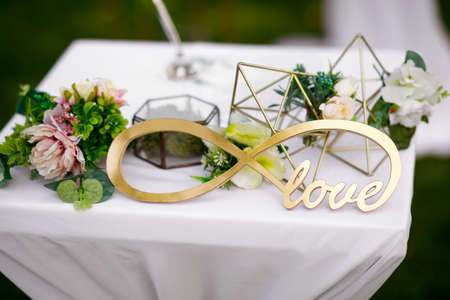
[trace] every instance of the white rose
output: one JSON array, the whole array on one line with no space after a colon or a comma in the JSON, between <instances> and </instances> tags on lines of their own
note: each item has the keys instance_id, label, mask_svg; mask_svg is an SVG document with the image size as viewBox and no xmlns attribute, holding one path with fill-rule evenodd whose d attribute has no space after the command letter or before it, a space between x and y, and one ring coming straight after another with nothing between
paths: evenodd
<instances>
[{"instance_id":1,"label":"white rose","mask_svg":"<svg viewBox=\"0 0 450 300\"><path fill-rule=\"evenodd\" d=\"M398 110L394 112L389 114L390 122L391 125L400 124L406 127L412 128L417 126L421 121L423 115L428 117L431 115L432 107L429 103L425 102L421 102L410 100L401 105Z\"/></svg>"},{"instance_id":2,"label":"white rose","mask_svg":"<svg viewBox=\"0 0 450 300\"><path fill-rule=\"evenodd\" d=\"M335 90L338 96L352 96L355 92L356 94L358 80L352 76L341 79L334 87Z\"/></svg>"},{"instance_id":3,"label":"white rose","mask_svg":"<svg viewBox=\"0 0 450 300\"><path fill-rule=\"evenodd\" d=\"M355 110L355 100L348 96L334 96L325 103L321 104L319 108L322 112L323 118L327 119L351 120L354 114Z\"/></svg>"},{"instance_id":4,"label":"white rose","mask_svg":"<svg viewBox=\"0 0 450 300\"><path fill-rule=\"evenodd\" d=\"M88 100L88 99L92 92L93 97L94 95L95 97L94 91L95 93L95 86L93 83L88 80L84 80L74 84L77 91L81 98L84 98L84 100Z\"/></svg>"},{"instance_id":5,"label":"white rose","mask_svg":"<svg viewBox=\"0 0 450 300\"><path fill-rule=\"evenodd\" d=\"M438 103L440 95L438 91L439 83L436 76L421 69L415 66L412 60L408 60L408 62L392 72L390 76L385 79L386 86L382 88L381 95L386 102L394 103L400 106L411 100L429 103L431 105Z\"/></svg>"}]
</instances>

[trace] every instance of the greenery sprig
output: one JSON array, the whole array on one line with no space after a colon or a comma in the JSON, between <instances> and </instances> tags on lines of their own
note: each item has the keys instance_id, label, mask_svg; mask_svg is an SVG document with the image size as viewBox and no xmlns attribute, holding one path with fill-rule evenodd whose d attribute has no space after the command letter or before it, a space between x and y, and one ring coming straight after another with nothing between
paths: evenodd
<instances>
[{"instance_id":1,"label":"greenery sprig","mask_svg":"<svg viewBox=\"0 0 450 300\"><path fill-rule=\"evenodd\" d=\"M93 164L99 162L100 158L106 155L110 145L115 137L126 128L128 121L122 117L119 107L112 99L105 99L100 97L93 101L85 101L82 97L79 101L79 103L72 106L72 111L77 117L78 122L72 122L74 136L83 135L82 139L78 145L82 151L88 164Z\"/></svg>"},{"instance_id":2,"label":"greenery sprig","mask_svg":"<svg viewBox=\"0 0 450 300\"><path fill-rule=\"evenodd\" d=\"M114 188L107 175L101 168L93 167L85 173L76 175L65 179L49 183L44 185L46 187L57 192L60 199L65 202L74 204L75 209L80 210L85 210L92 207L93 204L100 203L109 199L114 194Z\"/></svg>"},{"instance_id":3,"label":"greenery sprig","mask_svg":"<svg viewBox=\"0 0 450 300\"><path fill-rule=\"evenodd\" d=\"M314 109L319 112L319 106L335 95L334 86L342 77L341 72L333 73L330 67L329 73L319 72L315 76L299 75L295 75L299 80ZM298 85L294 81L290 88L286 99L285 106L288 111L296 108L297 107L302 107L306 109L308 120L314 120L316 119L312 111ZM298 64L293 71L305 73L307 68L302 64ZM275 89L275 92L283 96L286 90L280 87L279 89ZM279 106L279 104L274 104L269 107Z\"/></svg>"}]
</instances>

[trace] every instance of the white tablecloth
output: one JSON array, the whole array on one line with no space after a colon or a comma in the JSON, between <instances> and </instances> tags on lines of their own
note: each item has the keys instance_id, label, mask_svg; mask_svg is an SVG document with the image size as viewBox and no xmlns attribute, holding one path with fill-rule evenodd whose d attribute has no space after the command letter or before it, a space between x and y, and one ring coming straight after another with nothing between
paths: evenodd
<instances>
[{"instance_id":1,"label":"white tablecloth","mask_svg":"<svg viewBox=\"0 0 450 300\"><path fill-rule=\"evenodd\" d=\"M162 299L367 299L378 289L405 257L411 217L410 212L414 166L414 146L401 153L402 175L396 190L389 201L377 211L366 214L351 206L332 212L325 203L314 210L308 210L301 206L290 212L283 207L280 192L272 185L266 182L257 190L216 190L195 200L176 204L151 204L134 201L116 191L112 199L85 212L76 212L70 204L62 203L53 192L43 187L41 180L28 181L28 171L18 168L13 170L14 180L0 190L0 270L34 299ZM222 121L226 124L236 62L245 61L291 69L298 62L305 62L310 71L328 68L327 57L335 59L340 49L241 46L195 43L186 45L187 54L222 61L223 65L209 71L211 75L206 83L172 83L164 78L165 66L174 53L166 43L92 41L80 40L72 44L38 87L55 95L60 86L69 86L73 80L96 77L110 78L118 85L129 90L127 98L131 104L122 110L128 119L146 98L189 92L218 104L222 114ZM163 171L146 165L129 155L124 163L125 175L135 180L137 185L154 187L160 192L181 188L198 168ZM339 165L324 172L328 177L353 178L350 182L362 182L369 179L356 175ZM400 52L378 51L386 65L399 65L403 56ZM0 141L9 132L13 123L21 121L21 117L16 115L1 132ZM345 68L353 70L358 67L350 64Z\"/></svg>"}]
</instances>

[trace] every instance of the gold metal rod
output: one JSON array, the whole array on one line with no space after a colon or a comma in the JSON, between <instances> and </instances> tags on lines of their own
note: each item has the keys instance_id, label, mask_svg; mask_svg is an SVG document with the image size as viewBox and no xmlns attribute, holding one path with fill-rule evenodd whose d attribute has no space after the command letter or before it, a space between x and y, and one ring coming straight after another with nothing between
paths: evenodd
<instances>
[{"instance_id":1,"label":"gold metal rod","mask_svg":"<svg viewBox=\"0 0 450 300\"><path fill-rule=\"evenodd\" d=\"M334 139L333 139L329 145L329 147L333 147L333 146L335 143L340 137L341 135L342 137L343 132L339 131L336 135Z\"/></svg>"},{"instance_id":2,"label":"gold metal rod","mask_svg":"<svg viewBox=\"0 0 450 300\"><path fill-rule=\"evenodd\" d=\"M326 151L329 152L335 152L352 151L358 151L365 150L365 146L361 146L357 147L339 147L327 148ZM377 146L369 146L369 150L381 150L381 148Z\"/></svg>"},{"instance_id":3,"label":"gold metal rod","mask_svg":"<svg viewBox=\"0 0 450 300\"><path fill-rule=\"evenodd\" d=\"M289 125L290 127L293 123L292 121L297 121L299 123L304 122L297 118L297 117L301 112L304 109L300 107L299 108L295 116L290 114L289 112L287 115L287 116L291 118L291 122L290 121ZM289 111L292 112L292 111L293 110Z\"/></svg>"},{"instance_id":4,"label":"gold metal rod","mask_svg":"<svg viewBox=\"0 0 450 300\"><path fill-rule=\"evenodd\" d=\"M285 74L280 78L265 86L256 91L255 93L258 94L267 89L271 87L277 83L281 81L290 76L290 74ZM244 98L237 102L236 103L235 105L238 105L252 98L252 97L251 93L250 95Z\"/></svg>"},{"instance_id":5,"label":"gold metal rod","mask_svg":"<svg viewBox=\"0 0 450 300\"><path fill-rule=\"evenodd\" d=\"M276 130L273 127L261 103L257 97L252 87L247 78L242 70L243 69L239 69L242 76L248 87L259 107L267 123L273 134L276 134ZM280 146L285 154L292 168L295 170L296 167L294 163L290 157L284 145L280 143Z\"/></svg>"},{"instance_id":6,"label":"gold metal rod","mask_svg":"<svg viewBox=\"0 0 450 300\"><path fill-rule=\"evenodd\" d=\"M314 174L313 181L315 181L317 177L318 173L322 163L324 155L326 151L327 145L328 140L330 135L330 131L328 131L325 137L325 138L322 149L317 166Z\"/></svg>"},{"instance_id":7,"label":"gold metal rod","mask_svg":"<svg viewBox=\"0 0 450 300\"><path fill-rule=\"evenodd\" d=\"M294 78L297 84L305 98L308 104L311 108L313 112L313 113L317 120L319 120L319 117L316 111L309 98L305 92L302 85L301 84L298 79L297 76L294 76Z\"/></svg>"},{"instance_id":8,"label":"gold metal rod","mask_svg":"<svg viewBox=\"0 0 450 300\"><path fill-rule=\"evenodd\" d=\"M366 101L367 105L368 104L373 100L374 100L377 95L378 95L381 90L381 87L379 87ZM354 116L358 116L362 109L362 104L354 114Z\"/></svg>"},{"instance_id":9,"label":"gold metal rod","mask_svg":"<svg viewBox=\"0 0 450 300\"><path fill-rule=\"evenodd\" d=\"M341 61L344 56L348 51L357 39L360 38L361 35L360 34L356 34L354 38L352 40L345 48L341 54L332 66L331 69L331 71L334 70L334 69L339 62Z\"/></svg>"},{"instance_id":10,"label":"gold metal rod","mask_svg":"<svg viewBox=\"0 0 450 300\"><path fill-rule=\"evenodd\" d=\"M367 171L365 171L362 169L351 163L339 156L332 152L327 152L327 154L337 159L351 167L352 167L358 171L366 175L369 175Z\"/></svg>"},{"instance_id":11,"label":"gold metal rod","mask_svg":"<svg viewBox=\"0 0 450 300\"><path fill-rule=\"evenodd\" d=\"M384 157L377 165L372 171L372 174L376 174L375 173L378 169L388 157L387 153Z\"/></svg>"},{"instance_id":12,"label":"gold metal rod","mask_svg":"<svg viewBox=\"0 0 450 300\"><path fill-rule=\"evenodd\" d=\"M312 145L316 144L317 143L325 138L323 135L320 139L319 137L316 141L311 142L311 144L309 145L302 146L302 147L296 150L289 153L290 155L291 156L292 156L311 146ZM287 157L282 157L282 159L284 159ZM310 135L309 133L308 135Z\"/></svg>"},{"instance_id":13,"label":"gold metal rod","mask_svg":"<svg viewBox=\"0 0 450 300\"><path fill-rule=\"evenodd\" d=\"M383 65L375 53L372 48L367 41L363 35L360 35L361 40L363 41L370 52L376 61L385 73L389 74L389 72L385 69Z\"/></svg>"},{"instance_id":14,"label":"gold metal rod","mask_svg":"<svg viewBox=\"0 0 450 300\"><path fill-rule=\"evenodd\" d=\"M264 122L245 112L239 109L241 108L237 107L236 106L235 110L238 111L244 115L258 123L263 125L266 126L268 125Z\"/></svg>"},{"instance_id":15,"label":"gold metal rod","mask_svg":"<svg viewBox=\"0 0 450 300\"><path fill-rule=\"evenodd\" d=\"M247 110L257 111L261 110L259 108L251 107L239 106L239 109L244 110L242 109ZM269 112L274 112L278 113L279 110L271 109L266 109L268 108L264 109ZM236 106L235 107L236 109Z\"/></svg>"},{"instance_id":16,"label":"gold metal rod","mask_svg":"<svg viewBox=\"0 0 450 300\"><path fill-rule=\"evenodd\" d=\"M246 66L256 68L269 70L274 71L291 74L295 74L309 76L316 76L316 75L308 73L302 72L290 71L272 67L270 67L259 65L244 62L240 62L237 64L244 66Z\"/></svg>"},{"instance_id":17,"label":"gold metal rod","mask_svg":"<svg viewBox=\"0 0 450 300\"><path fill-rule=\"evenodd\" d=\"M239 76L239 65L236 66L236 71L234 85L232 95L232 100L230 108L228 121L228 123L231 117L231 115L234 106L236 93L238 80Z\"/></svg>"},{"instance_id":18,"label":"gold metal rod","mask_svg":"<svg viewBox=\"0 0 450 300\"><path fill-rule=\"evenodd\" d=\"M287 96L291 87L292 82L295 75L291 75L287 87L283 96L281 104L280 103L280 108L277 115L274 126L275 129L278 129L279 125L279 120L287 98Z\"/></svg>"},{"instance_id":19,"label":"gold metal rod","mask_svg":"<svg viewBox=\"0 0 450 300\"><path fill-rule=\"evenodd\" d=\"M359 54L360 62L361 84L361 89L363 105L364 115L364 123L368 125L367 109L368 111L367 106L365 88L365 76L364 67L363 46L362 41L360 38L359 43ZM370 167L370 162L369 145L369 141L366 137L365 141L366 147L366 156L367 168L367 172L370 176L371 172Z\"/></svg>"}]
</instances>

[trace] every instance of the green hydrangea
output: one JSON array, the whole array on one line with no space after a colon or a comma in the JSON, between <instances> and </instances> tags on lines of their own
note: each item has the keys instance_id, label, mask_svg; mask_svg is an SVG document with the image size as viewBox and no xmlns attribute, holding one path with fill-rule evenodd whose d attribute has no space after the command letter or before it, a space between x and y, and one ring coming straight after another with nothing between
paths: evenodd
<instances>
[{"instance_id":1,"label":"green hydrangea","mask_svg":"<svg viewBox=\"0 0 450 300\"><path fill-rule=\"evenodd\" d=\"M78 145L81 149L88 165L99 162L100 158L106 155L109 147L115 137L126 128L128 121L124 119L119 110L120 106L111 99L106 100L100 97L90 101L85 101L81 98L78 104L73 105L71 111L77 116L78 122L72 123L75 136L82 135L83 137Z\"/></svg>"}]
</instances>

